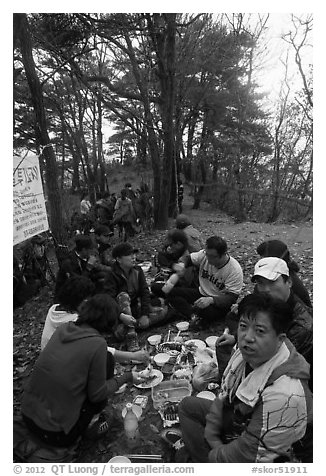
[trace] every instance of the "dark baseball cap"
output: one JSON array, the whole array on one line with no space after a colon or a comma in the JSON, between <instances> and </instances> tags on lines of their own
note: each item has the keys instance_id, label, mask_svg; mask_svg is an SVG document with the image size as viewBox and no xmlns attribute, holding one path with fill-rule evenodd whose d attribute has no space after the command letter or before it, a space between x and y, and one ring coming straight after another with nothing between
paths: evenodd
<instances>
[{"instance_id":1,"label":"dark baseball cap","mask_svg":"<svg viewBox=\"0 0 326 476\"><path fill-rule=\"evenodd\" d=\"M106 235L110 235L111 237L111 231L109 227L105 225L99 225L95 228L94 233L97 236Z\"/></svg>"}]
</instances>

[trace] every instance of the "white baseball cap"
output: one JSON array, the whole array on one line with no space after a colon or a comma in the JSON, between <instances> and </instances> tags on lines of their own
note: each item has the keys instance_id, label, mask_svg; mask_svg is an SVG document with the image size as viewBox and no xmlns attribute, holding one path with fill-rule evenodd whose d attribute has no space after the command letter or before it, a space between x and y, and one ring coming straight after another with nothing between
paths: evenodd
<instances>
[{"instance_id":1,"label":"white baseball cap","mask_svg":"<svg viewBox=\"0 0 326 476\"><path fill-rule=\"evenodd\" d=\"M254 270L254 274L252 280L254 283L256 276L261 276L271 281L276 281L280 275L284 275L289 276L289 269L286 262L282 259L275 257L267 257L259 260L256 264Z\"/></svg>"}]
</instances>

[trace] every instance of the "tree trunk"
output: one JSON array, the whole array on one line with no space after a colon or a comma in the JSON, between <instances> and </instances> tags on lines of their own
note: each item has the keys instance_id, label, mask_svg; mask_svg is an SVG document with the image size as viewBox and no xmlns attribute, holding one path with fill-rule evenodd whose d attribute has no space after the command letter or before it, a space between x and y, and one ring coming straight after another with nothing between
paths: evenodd
<instances>
[{"instance_id":1,"label":"tree trunk","mask_svg":"<svg viewBox=\"0 0 326 476\"><path fill-rule=\"evenodd\" d=\"M32 51L32 42L26 13L18 13L14 15L14 40L19 41L20 48L26 76L30 90L32 103L36 118L35 125L35 129L37 140L43 149L42 154L45 160L46 168L46 180L50 213L49 221L52 233L57 243L65 243L62 209L61 198L58 182L58 172L55 154L49 138L41 85L36 72Z\"/></svg>"},{"instance_id":2,"label":"tree trunk","mask_svg":"<svg viewBox=\"0 0 326 476\"><path fill-rule=\"evenodd\" d=\"M171 188L170 193L170 198L169 202L168 213L169 217L171 217L175 218L177 214L178 210L177 197L177 175L176 162L174 159L172 166Z\"/></svg>"},{"instance_id":3,"label":"tree trunk","mask_svg":"<svg viewBox=\"0 0 326 476\"><path fill-rule=\"evenodd\" d=\"M64 184L65 168L65 131L63 126L62 128L62 163L61 168L62 166L61 173L61 190L65 189L64 188Z\"/></svg>"},{"instance_id":4,"label":"tree trunk","mask_svg":"<svg viewBox=\"0 0 326 476\"><path fill-rule=\"evenodd\" d=\"M102 120L102 95L100 91L97 97L97 113L98 117L97 120L97 155L99 167L99 182L100 192L102 193L108 190L108 184L106 178L106 173L104 161L103 146Z\"/></svg>"},{"instance_id":5,"label":"tree trunk","mask_svg":"<svg viewBox=\"0 0 326 476\"><path fill-rule=\"evenodd\" d=\"M201 184L206 184L207 175L206 166L204 157L206 153L207 145L208 134L207 125L208 116L206 111L204 116L201 136L201 140L200 147L198 153L199 163L199 167L201 175L201 181L200 179ZM194 192L194 200L193 209L199 209L202 197L204 190L204 185L200 185L199 188L195 187Z\"/></svg>"},{"instance_id":6,"label":"tree trunk","mask_svg":"<svg viewBox=\"0 0 326 476\"><path fill-rule=\"evenodd\" d=\"M244 195L242 191L241 192L242 187L240 173L240 150L238 153L238 157L237 164L234 168L234 172L235 180L237 185L237 189L238 207L236 213L236 219L238 223L245 221L247 218L244 201Z\"/></svg>"},{"instance_id":7,"label":"tree trunk","mask_svg":"<svg viewBox=\"0 0 326 476\"><path fill-rule=\"evenodd\" d=\"M163 136L164 148L160 201L159 206L159 214L157 226L160 229L166 229L168 224L168 210L169 200L165 199L170 196L173 164L175 151L174 128L175 96L175 47L176 25L176 14L172 14L166 13L164 17L166 24L166 29L162 34L156 29L156 40L158 61L159 77L161 89L161 99L162 103L161 108L162 127L164 132ZM160 14L154 14L158 23L161 21Z\"/></svg>"},{"instance_id":8,"label":"tree trunk","mask_svg":"<svg viewBox=\"0 0 326 476\"><path fill-rule=\"evenodd\" d=\"M194 209L198 209L200 208L200 204L204 190L204 185L200 185L199 187L195 187L194 196L194 203L192 208ZM201 156L199 160L200 169L201 173L201 183L204 184L206 183L206 175L207 177L206 169L203 157Z\"/></svg>"}]
</instances>

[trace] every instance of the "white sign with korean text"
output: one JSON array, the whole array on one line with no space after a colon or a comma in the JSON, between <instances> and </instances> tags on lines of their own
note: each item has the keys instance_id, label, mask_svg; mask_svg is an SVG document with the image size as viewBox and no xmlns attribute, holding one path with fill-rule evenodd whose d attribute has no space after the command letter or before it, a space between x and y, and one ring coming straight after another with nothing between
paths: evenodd
<instances>
[{"instance_id":1,"label":"white sign with korean text","mask_svg":"<svg viewBox=\"0 0 326 476\"><path fill-rule=\"evenodd\" d=\"M24 158L18 157L13 157L13 245L17 244L49 229L47 214L46 210L38 157L35 155L29 155Z\"/></svg>"}]
</instances>

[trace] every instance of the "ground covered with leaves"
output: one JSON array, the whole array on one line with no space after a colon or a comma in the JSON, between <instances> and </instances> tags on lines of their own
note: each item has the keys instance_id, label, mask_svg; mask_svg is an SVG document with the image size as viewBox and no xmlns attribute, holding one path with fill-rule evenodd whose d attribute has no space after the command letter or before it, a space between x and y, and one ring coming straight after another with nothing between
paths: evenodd
<instances>
[{"instance_id":1,"label":"ground covered with leaves","mask_svg":"<svg viewBox=\"0 0 326 476\"><path fill-rule=\"evenodd\" d=\"M205 238L215 234L223 237L227 240L230 254L238 260L243 268L245 286L242 294L246 294L252 290L251 277L255 263L259 258L256 252L258 244L268 239L280 239L287 244L292 257L300 266L300 277L306 286L312 298L313 266L312 261L312 223L280 224L269 224L249 222L237 223L230 217L211 209L209 205L204 203L199 210L192 210L190 204L186 200L184 212L191 218L194 226L200 230ZM117 425L103 439L96 442L83 441L79 449L78 462L106 462L113 456L129 453L157 455L162 455L162 462L170 462L170 454L159 434L163 427L161 418L153 407L150 390L140 390L130 385L123 393L115 395L109 404L118 418ZM24 385L40 352L41 336L47 312L52 303L53 285L42 289L40 294L29 301L22 307L14 310L13 333L13 409L15 415L19 414L22 394ZM137 394L145 394L150 398L140 420L140 444L131 451L127 449L123 433L123 425L121 412L126 403L132 401ZM156 230L150 233L140 233L132 239L132 243L140 250L138 261L148 260L160 248L166 231ZM186 334L185 337L205 338L209 335L219 335L223 329L223 323L219 323L214 327L198 333ZM168 334L168 326L144 332L140 336L140 343L146 345L147 336L154 333ZM117 371L130 370L130 366L117 366ZM175 331L174 324L169 324L170 330ZM113 244L119 239L114 237ZM57 264L53 261L54 271Z\"/></svg>"}]
</instances>

